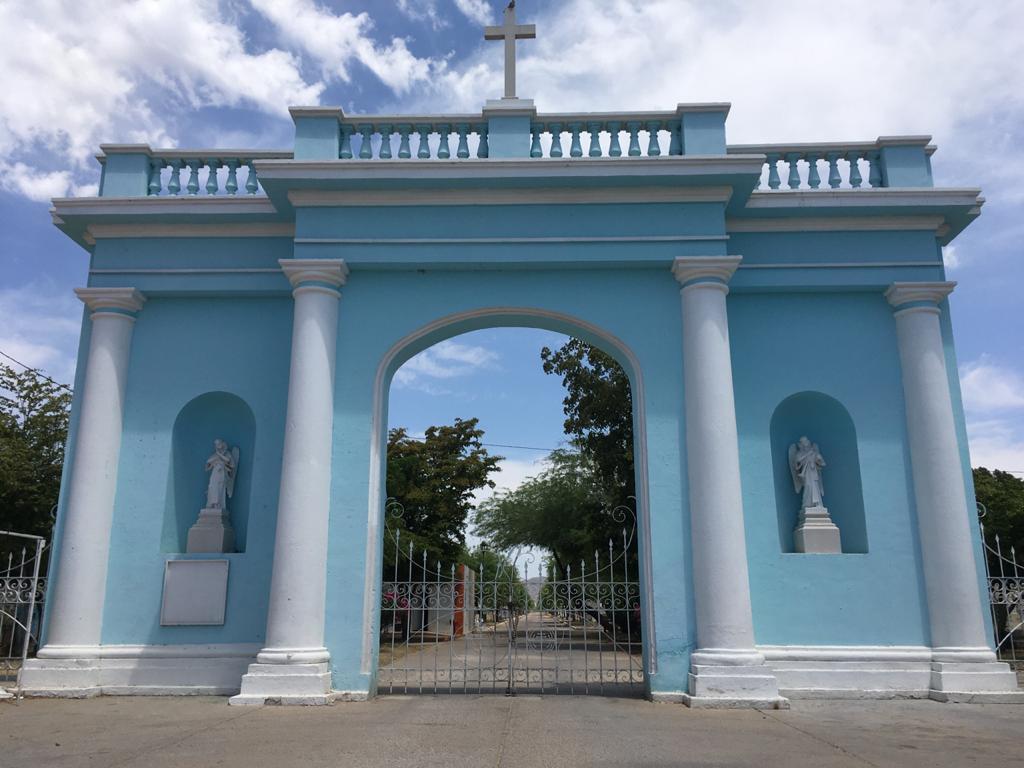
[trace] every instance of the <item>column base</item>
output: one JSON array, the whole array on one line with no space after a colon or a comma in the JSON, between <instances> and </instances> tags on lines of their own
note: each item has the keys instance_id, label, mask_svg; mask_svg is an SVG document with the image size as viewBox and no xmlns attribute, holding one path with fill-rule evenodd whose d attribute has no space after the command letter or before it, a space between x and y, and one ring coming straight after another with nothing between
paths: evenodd
<instances>
[{"instance_id":1,"label":"column base","mask_svg":"<svg viewBox=\"0 0 1024 768\"><path fill-rule=\"evenodd\" d=\"M57 655L52 658L41 657L47 649L43 649L38 658L26 660L20 674L20 689L23 695L37 697L78 698L91 698L101 694L101 670L98 655L67 656Z\"/></svg>"},{"instance_id":2,"label":"column base","mask_svg":"<svg viewBox=\"0 0 1024 768\"><path fill-rule=\"evenodd\" d=\"M233 553L235 549L235 534L230 522L230 518L226 510L205 508L200 511L197 522L189 529L186 548L186 553Z\"/></svg>"},{"instance_id":3,"label":"column base","mask_svg":"<svg viewBox=\"0 0 1024 768\"><path fill-rule=\"evenodd\" d=\"M693 708L754 708L785 709L789 707L788 699L780 695L777 680L774 673L765 663L764 656L755 650L701 649L691 656L691 670L689 674L688 692L683 698L683 703Z\"/></svg>"},{"instance_id":4,"label":"column base","mask_svg":"<svg viewBox=\"0 0 1024 768\"><path fill-rule=\"evenodd\" d=\"M1015 672L1007 664L1000 662L932 662L929 698L937 701L955 703L1024 703L1024 691L1019 690Z\"/></svg>"},{"instance_id":5,"label":"column base","mask_svg":"<svg viewBox=\"0 0 1024 768\"><path fill-rule=\"evenodd\" d=\"M331 675L328 662L307 664L300 663L286 664L273 664L255 663L250 665L246 674L242 677L240 694L229 698L229 705L260 706L269 704L278 705L295 705L310 706L331 704L334 699L331 688Z\"/></svg>"}]
</instances>

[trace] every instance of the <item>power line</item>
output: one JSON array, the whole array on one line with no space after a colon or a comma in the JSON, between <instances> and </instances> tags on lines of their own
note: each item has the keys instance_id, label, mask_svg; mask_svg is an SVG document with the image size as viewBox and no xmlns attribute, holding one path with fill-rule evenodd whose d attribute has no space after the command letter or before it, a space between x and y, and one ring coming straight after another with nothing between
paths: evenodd
<instances>
[{"instance_id":1,"label":"power line","mask_svg":"<svg viewBox=\"0 0 1024 768\"><path fill-rule=\"evenodd\" d=\"M74 393L71 387L55 380L38 369L30 366L24 363L10 355L0 350L0 356L4 357L25 369L27 371L33 373L38 376L60 388L67 390L70 393Z\"/></svg>"}]
</instances>

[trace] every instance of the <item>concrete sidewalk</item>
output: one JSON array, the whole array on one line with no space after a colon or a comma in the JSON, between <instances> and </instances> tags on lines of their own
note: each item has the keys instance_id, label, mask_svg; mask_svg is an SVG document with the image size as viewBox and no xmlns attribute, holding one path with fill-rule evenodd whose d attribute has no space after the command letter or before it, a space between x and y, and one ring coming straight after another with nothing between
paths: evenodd
<instances>
[{"instance_id":1,"label":"concrete sidewalk","mask_svg":"<svg viewBox=\"0 0 1024 768\"><path fill-rule=\"evenodd\" d=\"M108 697L83 701L33 699L0 703L0 767L39 766L142 766L149 768L168 766L389 766L516 766L767 766L930 766L1010 765L1021 759L1024 707L991 705L946 705L928 701L794 702L792 710L775 712L689 710L681 706L633 700L572 697L483 696L393 697L321 708L230 708L224 698L178 698Z\"/></svg>"}]
</instances>

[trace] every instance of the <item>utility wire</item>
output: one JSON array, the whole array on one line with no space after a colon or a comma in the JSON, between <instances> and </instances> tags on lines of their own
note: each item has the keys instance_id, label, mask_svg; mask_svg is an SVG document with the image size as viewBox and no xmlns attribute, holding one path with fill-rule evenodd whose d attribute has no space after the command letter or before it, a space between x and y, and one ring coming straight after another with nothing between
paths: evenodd
<instances>
[{"instance_id":1,"label":"utility wire","mask_svg":"<svg viewBox=\"0 0 1024 768\"><path fill-rule=\"evenodd\" d=\"M0 350L0 355L25 369L27 371L33 373L38 376L60 388L67 390L69 393L73 393L72 388L66 384L57 381L44 373L39 369L31 367L10 355Z\"/></svg>"}]
</instances>

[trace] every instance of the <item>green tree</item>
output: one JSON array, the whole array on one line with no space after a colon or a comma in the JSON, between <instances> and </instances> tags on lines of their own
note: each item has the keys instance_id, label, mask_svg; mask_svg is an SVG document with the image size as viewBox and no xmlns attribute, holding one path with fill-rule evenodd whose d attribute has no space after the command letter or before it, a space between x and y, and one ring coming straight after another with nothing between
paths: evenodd
<instances>
[{"instance_id":1,"label":"green tree","mask_svg":"<svg viewBox=\"0 0 1024 768\"><path fill-rule=\"evenodd\" d=\"M556 450L549 457L550 467L535 477L529 478L515 490L497 494L479 505L474 518L474 533L499 550L507 550L519 547L536 547L548 550L559 579L580 573L582 561L588 571L594 568L594 553L598 553L601 561L608 562L608 541L612 541L616 552L621 552L622 530L633 526L633 520L616 515L607 504L598 468L583 454Z\"/></svg>"},{"instance_id":2,"label":"green tree","mask_svg":"<svg viewBox=\"0 0 1024 768\"><path fill-rule=\"evenodd\" d=\"M498 551L483 543L463 555L463 562L476 574L475 604L484 619L497 621L499 613L503 610L511 614L524 613L530 608L532 603L518 568L504 553Z\"/></svg>"},{"instance_id":3,"label":"green tree","mask_svg":"<svg viewBox=\"0 0 1024 768\"><path fill-rule=\"evenodd\" d=\"M484 433L476 418L458 419L451 425L428 427L422 440L412 439L405 428L391 429L388 440L386 491L390 501L387 511L388 534L385 538L385 567L396 565L394 535L399 532L401 549L406 553L408 544L412 543L418 564L423 551L427 551L427 562L432 570L442 563L442 572L460 560L465 548L465 527L474 503L473 493L480 488L495 486L489 475L499 470L500 456L491 456L480 441Z\"/></svg>"},{"instance_id":4,"label":"green tree","mask_svg":"<svg viewBox=\"0 0 1024 768\"><path fill-rule=\"evenodd\" d=\"M51 512L58 500L68 427L71 398L70 390L31 370L20 371L0 362L0 529L51 537L52 521Z\"/></svg>"},{"instance_id":5,"label":"green tree","mask_svg":"<svg viewBox=\"0 0 1024 768\"><path fill-rule=\"evenodd\" d=\"M1009 556L1010 548L1015 548L1020 563L1024 564L1024 480L1006 472L982 467L973 469L973 474L976 499L987 509L983 520L987 541L994 546L995 536L999 536L1001 546L1004 554ZM998 566L994 561L994 556L989 554L990 569L998 573Z\"/></svg>"},{"instance_id":6,"label":"green tree","mask_svg":"<svg viewBox=\"0 0 1024 768\"><path fill-rule=\"evenodd\" d=\"M631 506L635 491L632 403L629 379L622 367L609 355L580 339L572 338L556 351L544 346L541 352L544 373L561 376L566 392L563 402L565 416L564 429L593 467L590 479L596 479L605 497L606 507Z\"/></svg>"}]
</instances>

